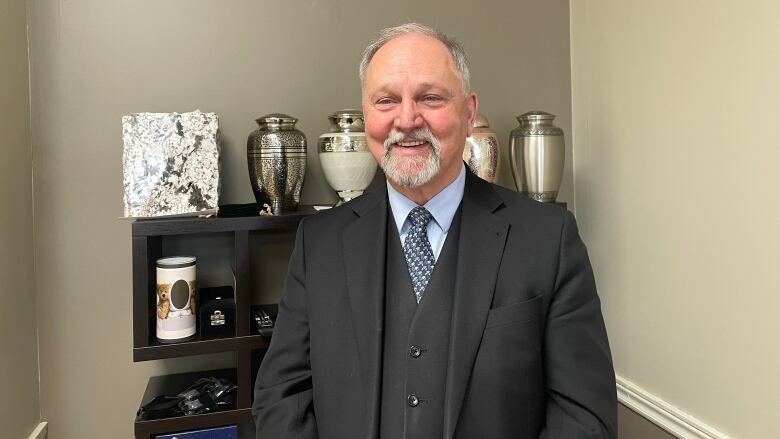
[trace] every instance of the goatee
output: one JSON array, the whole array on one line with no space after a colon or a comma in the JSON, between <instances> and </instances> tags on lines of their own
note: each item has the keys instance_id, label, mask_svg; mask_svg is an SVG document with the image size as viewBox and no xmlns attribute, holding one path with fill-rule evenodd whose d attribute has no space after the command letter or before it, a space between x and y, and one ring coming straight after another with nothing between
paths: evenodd
<instances>
[{"instance_id":1,"label":"goatee","mask_svg":"<svg viewBox=\"0 0 780 439\"><path fill-rule=\"evenodd\" d=\"M384 151L381 166L386 176L399 186L407 188L417 188L429 182L439 171L441 164L441 146L438 140L428 128L420 128L409 133L405 133L392 129L384 143ZM395 144L406 141L424 141L432 146L425 155L405 156L392 154L392 148L403 148Z\"/></svg>"}]
</instances>

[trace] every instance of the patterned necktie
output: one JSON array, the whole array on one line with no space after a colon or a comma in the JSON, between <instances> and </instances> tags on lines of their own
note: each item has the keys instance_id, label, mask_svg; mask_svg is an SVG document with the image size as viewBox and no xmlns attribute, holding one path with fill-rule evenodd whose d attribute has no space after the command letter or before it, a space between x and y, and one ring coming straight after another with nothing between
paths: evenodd
<instances>
[{"instance_id":1,"label":"patterned necktie","mask_svg":"<svg viewBox=\"0 0 780 439\"><path fill-rule=\"evenodd\" d=\"M429 211L423 207L417 206L409 213L408 220L412 225L406 237L404 244L404 252L409 272L418 304L419 303L431 276L435 262L431 246L427 236L427 225L432 217Z\"/></svg>"}]
</instances>

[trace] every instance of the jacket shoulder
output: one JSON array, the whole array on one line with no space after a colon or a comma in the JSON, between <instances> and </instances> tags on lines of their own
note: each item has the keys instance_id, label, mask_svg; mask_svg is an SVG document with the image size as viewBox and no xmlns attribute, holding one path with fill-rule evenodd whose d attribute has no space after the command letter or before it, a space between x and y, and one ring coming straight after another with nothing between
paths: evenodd
<instances>
[{"instance_id":1,"label":"jacket shoulder","mask_svg":"<svg viewBox=\"0 0 780 439\"><path fill-rule=\"evenodd\" d=\"M356 220L362 215L374 211L383 207L382 201L386 195L382 191L378 191L365 194L341 205L327 209L322 210L305 218L299 227L305 232L312 232L318 234L329 234L339 237L344 228Z\"/></svg>"},{"instance_id":2,"label":"jacket shoulder","mask_svg":"<svg viewBox=\"0 0 780 439\"><path fill-rule=\"evenodd\" d=\"M509 217L513 222L518 221L540 225L544 224L548 226L553 225L561 226L567 215L572 215L563 205L552 203L544 203L533 200L521 193L493 184L492 188L501 199L504 205L501 210L501 214Z\"/></svg>"},{"instance_id":3,"label":"jacket shoulder","mask_svg":"<svg viewBox=\"0 0 780 439\"><path fill-rule=\"evenodd\" d=\"M304 232L307 236L332 233L343 230L344 226L354 220L356 216L353 210L343 205L340 206L322 210L303 218L299 226L300 231Z\"/></svg>"}]
</instances>

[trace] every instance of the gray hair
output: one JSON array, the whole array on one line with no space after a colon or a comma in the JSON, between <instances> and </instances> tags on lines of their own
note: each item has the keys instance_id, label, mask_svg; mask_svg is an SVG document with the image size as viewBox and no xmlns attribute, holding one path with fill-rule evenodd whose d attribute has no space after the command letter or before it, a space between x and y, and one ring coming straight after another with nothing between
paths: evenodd
<instances>
[{"instance_id":1,"label":"gray hair","mask_svg":"<svg viewBox=\"0 0 780 439\"><path fill-rule=\"evenodd\" d=\"M384 29L380 31L378 38L367 46L363 54L359 69L359 73L361 84L365 84L365 77L368 66L373 57L380 48L393 39L410 34L418 34L434 38L444 44L447 48L455 65L459 77L460 77L464 94L468 94L470 90L470 74L468 62L464 49L457 41L444 34L424 25L416 23L407 23L401 25Z\"/></svg>"}]
</instances>

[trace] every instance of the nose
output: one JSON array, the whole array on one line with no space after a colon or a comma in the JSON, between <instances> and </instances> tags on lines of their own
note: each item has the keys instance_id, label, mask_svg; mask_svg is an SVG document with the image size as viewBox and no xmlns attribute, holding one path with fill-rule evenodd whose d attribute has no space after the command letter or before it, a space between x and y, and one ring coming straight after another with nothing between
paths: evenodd
<instances>
[{"instance_id":1,"label":"nose","mask_svg":"<svg viewBox=\"0 0 780 439\"><path fill-rule=\"evenodd\" d=\"M401 104L399 108L399 112L396 117L394 123L394 127L398 130L404 132L410 132L423 126L423 119L417 108L415 100L405 99Z\"/></svg>"}]
</instances>

